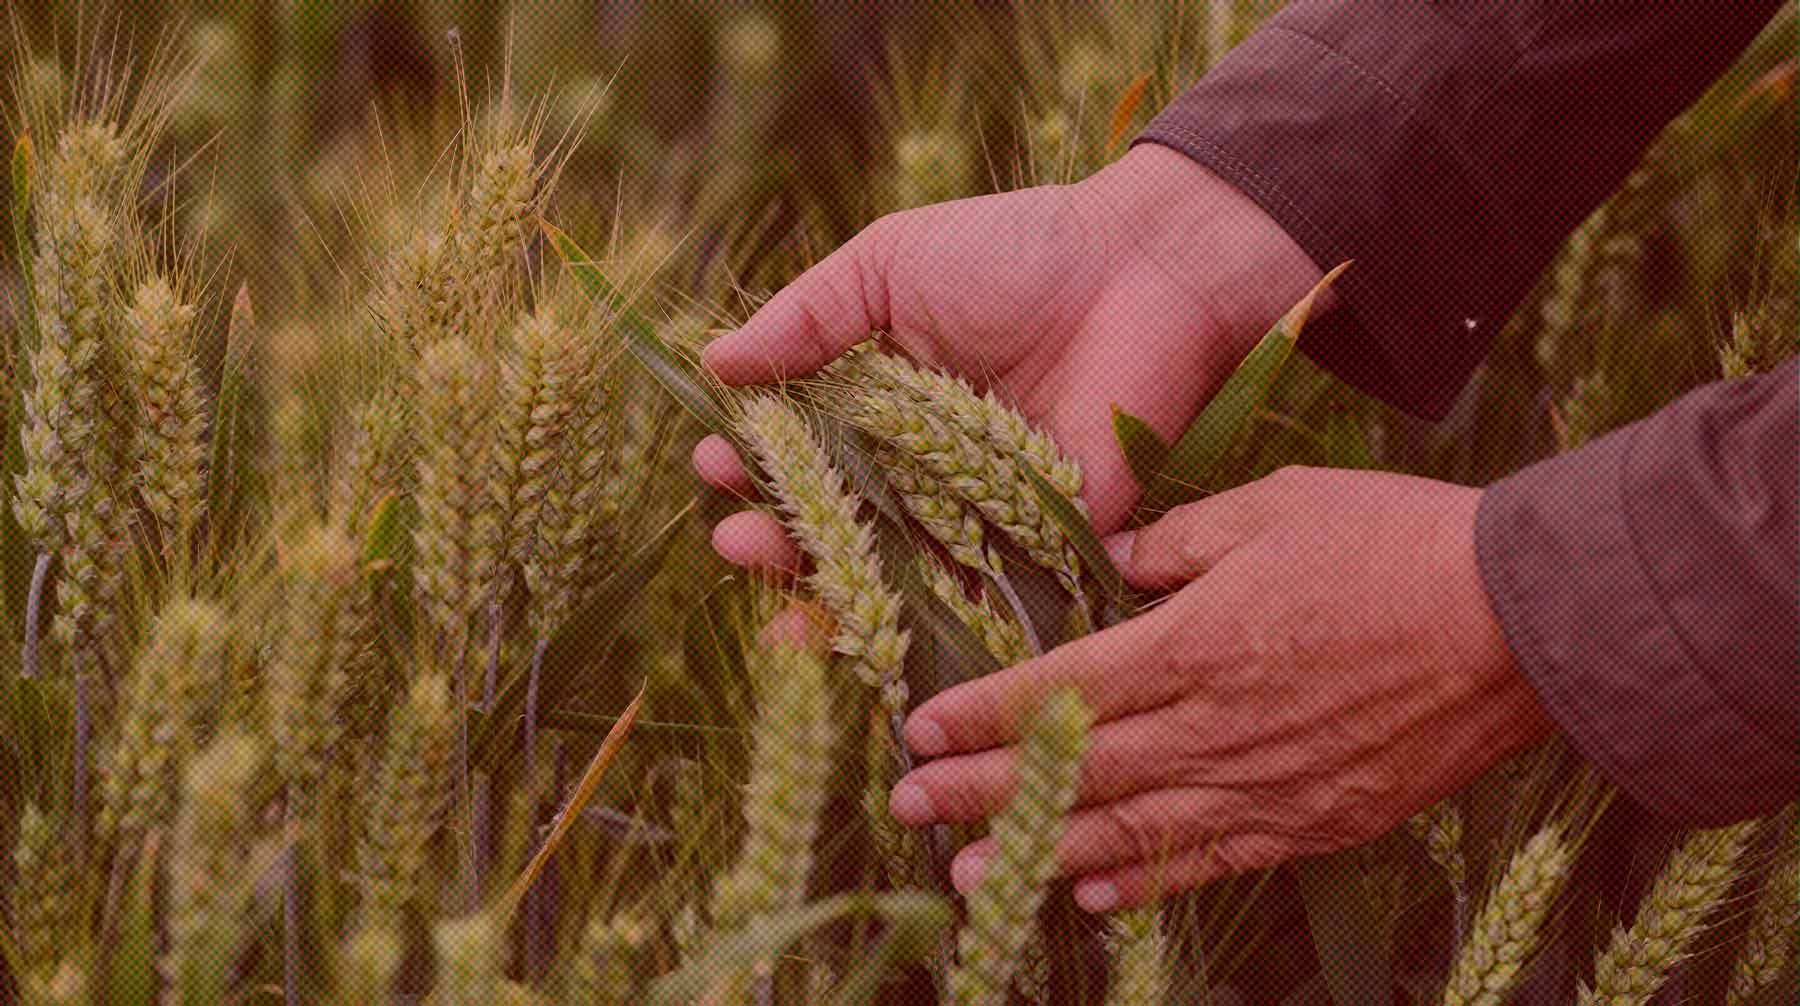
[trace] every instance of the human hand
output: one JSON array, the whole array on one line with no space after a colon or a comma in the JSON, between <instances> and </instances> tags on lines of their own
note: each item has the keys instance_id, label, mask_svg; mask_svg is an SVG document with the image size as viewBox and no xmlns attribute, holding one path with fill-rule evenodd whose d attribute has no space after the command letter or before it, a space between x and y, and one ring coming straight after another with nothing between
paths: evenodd
<instances>
[{"instance_id":1,"label":"human hand","mask_svg":"<svg viewBox=\"0 0 1800 1006\"><path fill-rule=\"evenodd\" d=\"M726 383L739 385L801 376L823 366L879 329L916 360L995 387L1082 466L1088 510L1102 534L1122 526L1137 498L1137 487L1113 439L1111 406L1141 417L1168 440L1177 437L1258 337L1320 280L1320 270L1254 203L1195 162L1167 148L1144 144L1085 181L929 206L883 218L776 295L739 329L706 347L703 361ZM764 514L739 514L720 523L714 542L726 558L748 565L793 568L798 559L776 521ZM695 448L694 464L704 480L746 494L750 483L731 448L714 436Z\"/></svg>"},{"instance_id":2,"label":"human hand","mask_svg":"<svg viewBox=\"0 0 1800 1006\"><path fill-rule=\"evenodd\" d=\"M1086 698L1096 715L1079 797L1059 844L1060 871L1077 880L1076 901L1092 912L1128 907L1220 878L1371 840L1553 728L1530 685L1517 670L1485 595L1473 551L1478 490L1387 473L1289 468L1250 485L1177 509L1155 524L1109 542L1126 579L1146 591L1180 590L1146 613L1013 668L947 690L922 704L906 722L905 740L916 755L934 759L903 778L892 791L891 811L908 826L978 819L999 811L1008 795L1016 717L1032 697L1072 685ZM985 840L963 849L951 869L957 888L968 891L989 852Z\"/></svg>"}]
</instances>

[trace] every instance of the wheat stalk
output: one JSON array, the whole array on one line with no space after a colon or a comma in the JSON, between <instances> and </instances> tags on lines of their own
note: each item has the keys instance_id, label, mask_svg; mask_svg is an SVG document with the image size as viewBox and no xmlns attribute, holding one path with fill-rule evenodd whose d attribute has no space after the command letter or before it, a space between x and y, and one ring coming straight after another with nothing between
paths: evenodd
<instances>
[{"instance_id":1,"label":"wheat stalk","mask_svg":"<svg viewBox=\"0 0 1800 1006\"><path fill-rule=\"evenodd\" d=\"M949 999L958 1006L997 1006L1006 1002L1009 987L1036 926L1036 917L1056 868L1055 849L1063 818L1075 800L1091 715L1078 696L1059 691L1039 707L1017 750L1016 787L1005 808L990 824L993 853L967 902L967 923L958 936L959 964L949 977Z\"/></svg>"},{"instance_id":2,"label":"wheat stalk","mask_svg":"<svg viewBox=\"0 0 1800 1006\"><path fill-rule=\"evenodd\" d=\"M1447 1006L1503 1006L1522 977L1521 971L1536 948L1551 907L1566 882L1575 852L1561 825L1549 825L1532 836L1513 857L1477 915L1453 965L1442 1001Z\"/></svg>"},{"instance_id":3,"label":"wheat stalk","mask_svg":"<svg viewBox=\"0 0 1800 1006\"><path fill-rule=\"evenodd\" d=\"M1640 905L1632 927L1615 929L1611 942L1596 961L1594 984L1581 990L1580 1006L1646 1004L1664 984L1670 971L1688 956L1691 944L1705 930L1707 921L1737 879L1739 859L1757 822L1749 821L1727 827L1691 833L1672 854Z\"/></svg>"}]
</instances>

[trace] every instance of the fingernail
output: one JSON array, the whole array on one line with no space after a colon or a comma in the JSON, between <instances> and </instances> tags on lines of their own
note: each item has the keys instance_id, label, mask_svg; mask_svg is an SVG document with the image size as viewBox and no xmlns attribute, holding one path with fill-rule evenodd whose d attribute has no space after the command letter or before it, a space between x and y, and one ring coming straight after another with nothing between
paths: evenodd
<instances>
[{"instance_id":1,"label":"fingernail","mask_svg":"<svg viewBox=\"0 0 1800 1006\"><path fill-rule=\"evenodd\" d=\"M987 865L986 859L983 855L966 853L955 858L951 865L951 874L952 884L958 892L967 895L979 881L984 873Z\"/></svg>"},{"instance_id":2,"label":"fingernail","mask_svg":"<svg viewBox=\"0 0 1800 1006\"><path fill-rule=\"evenodd\" d=\"M1104 548L1115 567L1122 570L1130 564L1132 558L1136 533L1135 531L1127 531L1108 536L1103 543Z\"/></svg>"},{"instance_id":3,"label":"fingernail","mask_svg":"<svg viewBox=\"0 0 1800 1006\"><path fill-rule=\"evenodd\" d=\"M1120 903L1119 893L1115 885L1106 881L1093 881L1078 885L1075 891L1075 898L1079 907L1090 913L1099 914L1111 911Z\"/></svg>"},{"instance_id":4,"label":"fingernail","mask_svg":"<svg viewBox=\"0 0 1800 1006\"><path fill-rule=\"evenodd\" d=\"M890 813L905 826L918 827L930 824L934 819L934 811L929 796L922 788L914 784L902 782L895 787L890 796Z\"/></svg>"},{"instance_id":5,"label":"fingernail","mask_svg":"<svg viewBox=\"0 0 1800 1006\"><path fill-rule=\"evenodd\" d=\"M907 744L914 754L924 757L933 757L946 752L949 748L948 739L943 729L934 721L927 719L919 719L908 723L904 731Z\"/></svg>"}]
</instances>

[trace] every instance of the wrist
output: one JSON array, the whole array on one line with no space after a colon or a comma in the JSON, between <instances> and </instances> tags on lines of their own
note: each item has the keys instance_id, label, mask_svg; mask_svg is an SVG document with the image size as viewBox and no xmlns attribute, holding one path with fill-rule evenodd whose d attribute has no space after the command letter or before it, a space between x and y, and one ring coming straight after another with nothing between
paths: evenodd
<instances>
[{"instance_id":1,"label":"wrist","mask_svg":"<svg viewBox=\"0 0 1800 1006\"><path fill-rule=\"evenodd\" d=\"M1247 353L1275 322L1322 280L1324 271L1276 221L1243 192L1199 162L1171 148L1144 142L1079 184L1117 228L1116 232L1136 256L1194 293L1209 309L1215 325L1236 353ZM1314 318L1331 309L1336 296L1327 288L1314 306Z\"/></svg>"}]
</instances>

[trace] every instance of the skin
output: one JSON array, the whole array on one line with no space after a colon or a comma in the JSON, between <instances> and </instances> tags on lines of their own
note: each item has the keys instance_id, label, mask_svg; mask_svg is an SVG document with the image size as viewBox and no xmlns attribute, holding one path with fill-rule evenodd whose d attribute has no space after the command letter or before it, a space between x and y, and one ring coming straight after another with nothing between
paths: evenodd
<instances>
[{"instance_id":1,"label":"skin","mask_svg":"<svg viewBox=\"0 0 1800 1006\"><path fill-rule=\"evenodd\" d=\"M890 800L896 818L915 827L994 814L1008 794L1018 711L1048 688L1075 686L1097 717L1079 799L1058 849L1060 869L1090 912L1127 907L1229 875L1373 839L1553 728L1514 662L1481 585L1473 542L1480 490L1385 473L1288 468L1264 480L1170 512L1152 526L1108 539L1123 574L1138 588L1171 596L1128 622L931 698L906 720L905 742L926 763L897 783ZM738 330L710 345L704 360L724 382L749 385L814 371L879 328L912 358L992 383L1084 466L1087 504L1101 534L1118 531L1137 496L1109 426L1114 403L1175 438L1262 332L1320 280L1320 269L1252 202L1196 164L1167 149L1145 144L1084 182L937 205L884 218L794 282ZM773 517L743 512L718 523L713 543L726 559L760 570L796 572L801 559ZM695 447L694 468L711 484L748 497L749 482L728 445L712 438ZM965 891L979 876L989 850L979 841L957 855L952 878Z\"/></svg>"}]
</instances>

